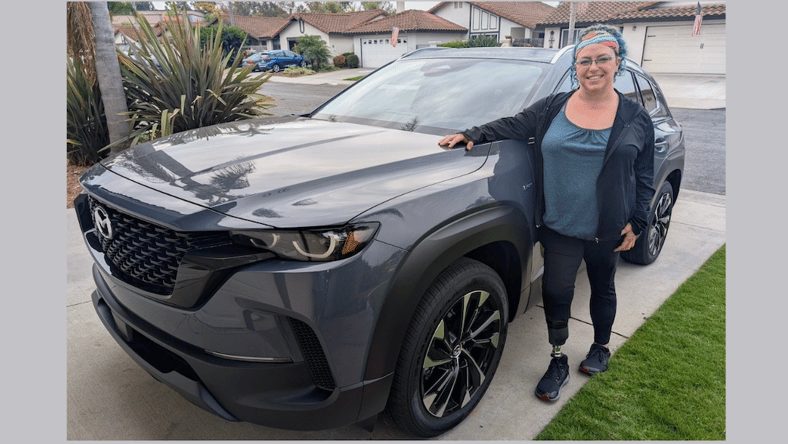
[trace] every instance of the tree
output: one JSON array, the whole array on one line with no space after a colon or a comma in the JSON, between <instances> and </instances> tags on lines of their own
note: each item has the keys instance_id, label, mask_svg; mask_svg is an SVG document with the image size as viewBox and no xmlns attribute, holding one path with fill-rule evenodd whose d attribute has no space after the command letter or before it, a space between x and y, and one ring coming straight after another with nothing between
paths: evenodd
<instances>
[{"instance_id":1,"label":"tree","mask_svg":"<svg viewBox=\"0 0 788 444\"><path fill-rule=\"evenodd\" d=\"M325 41L319 36L309 35L305 35L298 38L295 50L302 55L315 67L319 69L322 63L325 63L330 56L330 52Z\"/></svg>"},{"instance_id":2,"label":"tree","mask_svg":"<svg viewBox=\"0 0 788 444\"><path fill-rule=\"evenodd\" d=\"M132 15L134 8L130 2L107 2L108 9L110 14L114 16L119 15Z\"/></svg>"},{"instance_id":3,"label":"tree","mask_svg":"<svg viewBox=\"0 0 788 444\"><path fill-rule=\"evenodd\" d=\"M77 65L86 72L89 80L98 82L107 121L110 144L116 143L109 152L114 155L127 147L128 143L121 142L130 134L130 126L126 119L127 107L114 39L114 35L108 9L107 2L67 2L68 30L67 48L69 54Z\"/></svg>"},{"instance_id":4,"label":"tree","mask_svg":"<svg viewBox=\"0 0 788 444\"><path fill-rule=\"evenodd\" d=\"M233 2L233 12L238 15L249 16L278 17L286 18L289 14L286 10L281 7L279 3L271 2Z\"/></svg>"},{"instance_id":5,"label":"tree","mask_svg":"<svg viewBox=\"0 0 788 444\"><path fill-rule=\"evenodd\" d=\"M133 2L134 6L137 11L151 11L155 10L155 8L152 2Z\"/></svg>"},{"instance_id":6,"label":"tree","mask_svg":"<svg viewBox=\"0 0 788 444\"><path fill-rule=\"evenodd\" d=\"M361 2L361 7L362 5L363 10L367 11L372 10L382 10L390 14L396 13L396 8L390 3L392 2Z\"/></svg>"},{"instance_id":7,"label":"tree","mask_svg":"<svg viewBox=\"0 0 788 444\"><path fill-rule=\"evenodd\" d=\"M337 2L334 1L330 2L306 2L306 6L309 12L316 13L338 13L352 11L353 7L353 2Z\"/></svg>"}]
</instances>

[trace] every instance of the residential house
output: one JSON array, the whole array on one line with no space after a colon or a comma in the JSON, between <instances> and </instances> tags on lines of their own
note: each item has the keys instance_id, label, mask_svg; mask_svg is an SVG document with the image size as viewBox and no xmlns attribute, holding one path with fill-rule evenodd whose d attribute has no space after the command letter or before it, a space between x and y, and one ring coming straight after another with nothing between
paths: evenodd
<instances>
[{"instance_id":1,"label":"residential house","mask_svg":"<svg viewBox=\"0 0 788 444\"><path fill-rule=\"evenodd\" d=\"M474 38L480 36L491 36L499 42L511 40L514 45L521 46L542 46L543 33L536 30L536 24L542 21L555 12L556 8L541 2L502 1L500 2L442 2L430 9L429 12L468 29L464 39Z\"/></svg>"},{"instance_id":2,"label":"residential house","mask_svg":"<svg viewBox=\"0 0 788 444\"><path fill-rule=\"evenodd\" d=\"M277 50L281 48L280 32L290 24L290 20L286 18L247 16L234 15L232 24L247 33L248 37L246 47L255 51ZM225 26L230 26L229 16L223 18ZM211 24L218 23L215 19Z\"/></svg>"},{"instance_id":3,"label":"residential house","mask_svg":"<svg viewBox=\"0 0 788 444\"><path fill-rule=\"evenodd\" d=\"M118 25L113 25L113 28L115 45L124 52L128 52L129 46L129 42L134 42L135 44L139 42L138 29L132 24L128 22L124 22ZM165 31L161 23L156 24L151 26L155 36L159 39Z\"/></svg>"},{"instance_id":4,"label":"residential house","mask_svg":"<svg viewBox=\"0 0 788 444\"><path fill-rule=\"evenodd\" d=\"M468 29L425 11L417 10L407 10L400 13L385 17L349 28L346 32L353 40L354 53L359 57L362 67L369 68L377 68L395 59L408 52L423 48L461 39L467 35ZM392 31L397 28L396 37Z\"/></svg>"},{"instance_id":5,"label":"residential house","mask_svg":"<svg viewBox=\"0 0 788 444\"><path fill-rule=\"evenodd\" d=\"M693 29L698 5L698 1L644 2L576 2L574 39L584 29L594 24L602 23L617 27L627 43L628 57L638 63L651 73L662 74L670 73L681 74L707 74L722 75L726 74L725 61L726 44L725 40L726 8L724 3L701 2L702 22L699 33L694 36ZM544 48L560 48L572 43L569 38L570 2L562 2L556 11L537 25L545 34Z\"/></svg>"},{"instance_id":6,"label":"residential house","mask_svg":"<svg viewBox=\"0 0 788 444\"><path fill-rule=\"evenodd\" d=\"M354 35L347 30L359 25L377 20L387 16L387 12L380 10L330 14L320 13L300 13L292 14L288 19L289 23L280 33L280 40L283 47L292 50L298 38L304 35L316 35L320 37L326 42L332 57L354 51Z\"/></svg>"}]
</instances>

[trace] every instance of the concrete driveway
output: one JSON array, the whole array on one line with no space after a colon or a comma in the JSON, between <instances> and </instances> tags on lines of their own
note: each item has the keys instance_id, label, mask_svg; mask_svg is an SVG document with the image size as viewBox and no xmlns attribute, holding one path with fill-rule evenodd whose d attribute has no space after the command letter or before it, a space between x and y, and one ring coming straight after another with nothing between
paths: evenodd
<instances>
[{"instance_id":1,"label":"concrete driveway","mask_svg":"<svg viewBox=\"0 0 788 444\"><path fill-rule=\"evenodd\" d=\"M194 406L166 386L156 381L129 358L108 334L95 313L90 298L94 286L91 276L92 262L80 235L74 211L69 209L66 213L67 243L67 440L241 439L272 440L409 439L385 419L379 419L373 434L354 426L319 432L294 432L241 423L226 422ZM592 331L588 307L589 287L583 272L577 280L570 339L563 349L568 354L572 368L571 379L560 401L548 404L537 399L532 391L548 365L549 351L542 307L537 307L511 324L504 354L493 382L481 403L467 420L436 440L532 440L589 378L575 369L588 349ZM614 353L660 305L726 241L726 196L682 190L675 205L668 239L659 259L650 266L635 266L622 261L617 272L618 311L611 343ZM711 92L715 88L701 79L676 87L667 100L680 99L696 85ZM708 96L691 101L699 107L719 107L718 97ZM344 69L342 78L326 76L309 81L340 82L352 76Z\"/></svg>"}]
</instances>

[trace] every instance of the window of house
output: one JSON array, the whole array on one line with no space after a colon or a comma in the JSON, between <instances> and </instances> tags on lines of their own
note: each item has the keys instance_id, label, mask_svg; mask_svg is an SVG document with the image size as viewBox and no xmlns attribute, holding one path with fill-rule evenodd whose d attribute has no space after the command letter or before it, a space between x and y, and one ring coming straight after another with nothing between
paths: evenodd
<instances>
[{"instance_id":1,"label":"window of house","mask_svg":"<svg viewBox=\"0 0 788 444\"><path fill-rule=\"evenodd\" d=\"M583 29L574 29L573 37L570 41L569 36L569 32L568 28L561 30L561 47L567 46L573 44L579 39L579 35L585 30Z\"/></svg>"},{"instance_id":2,"label":"window of house","mask_svg":"<svg viewBox=\"0 0 788 444\"><path fill-rule=\"evenodd\" d=\"M454 9L459 9L463 8L463 2L453 2Z\"/></svg>"}]
</instances>

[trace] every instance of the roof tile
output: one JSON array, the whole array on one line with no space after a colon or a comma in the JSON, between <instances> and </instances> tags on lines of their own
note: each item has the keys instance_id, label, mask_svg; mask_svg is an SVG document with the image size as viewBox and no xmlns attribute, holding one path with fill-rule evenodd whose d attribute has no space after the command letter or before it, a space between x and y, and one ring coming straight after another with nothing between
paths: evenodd
<instances>
[{"instance_id":1,"label":"roof tile","mask_svg":"<svg viewBox=\"0 0 788 444\"><path fill-rule=\"evenodd\" d=\"M604 22L610 20L615 16L619 14L652 5L660 2L635 2L600 1L596 2L577 2L576 15L576 23L591 23ZM540 23L546 25L568 23L570 16L570 2L562 2L554 12Z\"/></svg>"},{"instance_id":2,"label":"roof tile","mask_svg":"<svg viewBox=\"0 0 788 444\"><path fill-rule=\"evenodd\" d=\"M364 33L391 32L395 26L402 31L451 31L468 32L466 28L434 15L426 11L416 10L407 10L398 14L389 16L381 19L359 25L348 29L347 33Z\"/></svg>"}]
</instances>

